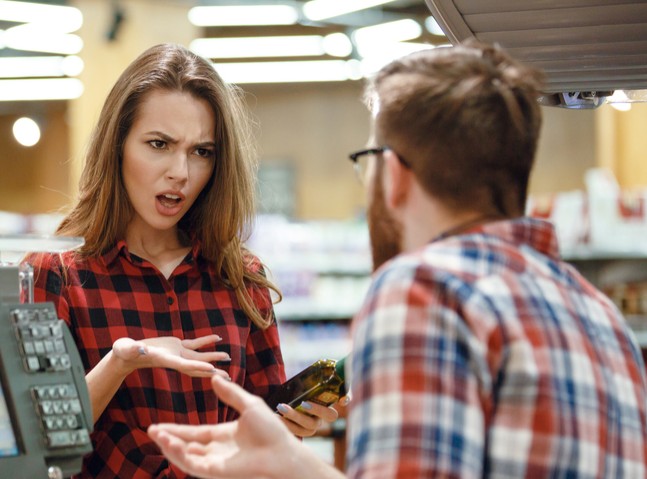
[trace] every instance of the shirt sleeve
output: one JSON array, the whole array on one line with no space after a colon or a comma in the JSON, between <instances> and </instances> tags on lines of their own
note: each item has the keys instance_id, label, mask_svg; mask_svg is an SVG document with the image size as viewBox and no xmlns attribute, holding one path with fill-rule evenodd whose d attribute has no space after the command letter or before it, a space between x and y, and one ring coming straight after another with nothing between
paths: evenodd
<instances>
[{"instance_id":1,"label":"shirt sleeve","mask_svg":"<svg viewBox=\"0 0 647 479\"><path fill-rule=\"evenodd\" d=\"M277 387L286 381L283 358L281 352L277 325L274 313L269 288L252 288L250 292L263 317L271 317L271 324L266 329L262 329L250 321L250 333L245 347L246 355L246 377L244 386L246 390L265 398Z\"/></svg>"},{"instance_id":2,"label":"shirt sleeve","mask_svg":"<svg viewBox=\"0 0 647 479\"><path fill-rule=\"evenodd\" d=\"M484 418L476 375L470 372L474 361L481 362L475 341L461 316L461 288L453 288L447 279L436 278L430 273L396 264L379 273L374 280L363 308L357 316L353 334L354 345L351 362L351 381L352 399L349 412L348 474L350 478L395 478L410 479L434 477L451 478L480 478L483 470L484 432Z\"/></svg>"}]
</instances>

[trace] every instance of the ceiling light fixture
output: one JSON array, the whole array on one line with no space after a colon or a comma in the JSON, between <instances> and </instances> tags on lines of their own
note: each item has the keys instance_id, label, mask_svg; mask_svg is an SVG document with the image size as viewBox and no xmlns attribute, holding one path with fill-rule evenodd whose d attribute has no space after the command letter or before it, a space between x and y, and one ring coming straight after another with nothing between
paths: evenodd
<instances>
[{"instance_id":1,"label":"ceiling light fixture","mask_svg":"<svg viewBox=\"0 0 647 479\"><path fill-rule=\"evenodd\" d=\"M59 32L68 33L78 30L83 25L83 17L82 13L79 9L69 6L45 4L21 1L12 1L0 0L0 20L4 21L20 23L35 23L39 24L41 28L46 28L53 29Z\"/></svg>"},{"instance_id":2,"label":"ceiling light fixture","mask_svg":"<svg viewBox=\"0 0 647 479\"><path fill-rule=\"evenodd\" d=\"M317 61L256 62L240 63L225 63L213 64L215 68L225 81L236 84L253 83L280 83L303 82L330 82L361 78L358 62L354 60L320 60Z\"/></svg>"},{"instance_id":3,"label":"ceiling light fixture","mask_svg":"<svg viewBox=\"0 0 647 479\"><path fill-rule=\"evenodd\" d=\"M52 77L75 76L80 74L84 66L83 62L79 56L24 56L22 57L0 57L0 78Z\"/></svg>"},{"instance_id":4,"label":"ceiling light fixture","mask_svg":"<svg viewBox=\"0 0 647 479\"><path fill-rule=\"evenodd\" d=\"M230 6L199 6L191 8L188 13L188 18L191 23L196 26L234 26L257 25L288 25L297 23L299 16L297 9L289 5L282 5L278 5Z\"/></svg>"},{"instance_id":5,"label":"ceiling light fixture","mask_svg":"<svg viewBox=\"0 0 647 479\"><path fill-rule=\"evenodd\" d=\"M12 129L15 139L22 145L28 147L36 145L40 139L41 133L38 123L32 119L27 117L22 117L15 121Z\"/></svg>"},{"instance_id":6,"label":"ceiling light fixture","mask_svg":"<svg viewBox=\"0 0 647 479\"><path fill-rule=\"evenodd\" d=\"M190 49L198 55L208 58L252 58L277 57L321 56L326 54L343 57L351 54L352 48L350 40L346 35L340 33L326 36L315 35L289 36L247 37L223 38L200 38L191 42Z\"/></svg>"},{"instance_id":7,"label":"ceiling light fixture","mask_svg":"<svg viewBox=\"0 0 647 479\"><path fill-rule=\"evenodd\" d=\"M357 29L353 32L352 36L357 44L372 44L377 45L383 43L388 43L399 42L416 39L422 34L422 28L419 23L411 19L402 19Z\"/></svg>"},{"instance_id":8,"label":"ceiling light fixture","mask_svg":"<svg viewBox=\"0 0 647 479\"><path fill-rule=\"evenodd\" d=\"M303 13L308 19L317 21L342 15L392 2L395 0L311 0L303 5Z\"/></svg>"},{"instance_id":9,"label":"ceiling light fixture","mask_svg":"<svg viewBox=\"0 0 647 479\"><path fill-rule=\"evenodd\" d=\"M83 40L77 35L44 29L40 24L31 23L10 28L4 31L2 40L6 47L18 50L42 52L66 55L73 55L79 53L83 47Z\"/></svg>"},{"instance_id":10,"label":"ceiling light fixture","mask_svg":"<svg viewBox=\"0 0 647 479\"><path fill-rule=\"evenodd\" d=\"M79 79L73 78L57 78L55 79L42 79L0 80L0 101L23 101L46 100L61 100L74 99L80 97L83 92L83 84Z\"/></svg>"},{"instance_id":11,"label":"ceiling light fixture","mask_svg":"<svg viewBox=\"0 0 647 479\"><path fill-rule=\"evenodd\" d=\"M353 45L349 37L343 33L333 33L325 36L323 39L323 47L326 53L332 56L343 57L349 56L353 50Z\"/></svg>"}]
</instances>

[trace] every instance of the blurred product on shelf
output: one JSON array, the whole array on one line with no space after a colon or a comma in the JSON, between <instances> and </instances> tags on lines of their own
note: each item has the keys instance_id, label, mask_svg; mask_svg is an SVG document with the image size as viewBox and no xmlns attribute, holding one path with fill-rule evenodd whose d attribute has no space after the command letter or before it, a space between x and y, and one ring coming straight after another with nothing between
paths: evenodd
<instances>
[{"instance_id":1,"label":"blurred product on shelf","mask_svg":"<svg viewBox=\"0 0 647 479\"><path fill-rule=\"evenodd\" d=\"M602 291L610 297L623 314L627 322L634 332L639 343L642 348L647 348L647 271L645 271L643 280L637 281L618 282L602 287Z\"/></svg>"},{"instance_id":2,"label":"blurred product on shelf","mask_svg":"<svg viewBox=\"0 0 647 479\"><path fill-rule=\"evenodd\" d=\"M364 221L293 221L278 215L261 215L257 219L253 233L247 245L251 251L265 258L268 273L279 286L283 295L283 301L276 305L275 311L279 321L298 320L323 320L350 319L357 311L369 287L371 262L368 229Z\"/></svg>"},{"instance_id":3,"label":"blurred product on shelf","mask_svg":"<svg viewBox=\"0 0 647 479\"><path fill-rule=\"evenodd\" d=\"M285 365L286 377L292 377L310 365L317 359L327 357L339 358L347 355L351 351L350 325L349 321L305 321L301 322L289 321L283 321L279 320L279 333L281 340L283 357Z\"/></svg>"},{"instance_id":4,"label":"blurred product on shelf","mask_svg":"<svg viewBox=\"0 0 647 479\"><path fill-rule=\"evenodd\" d=\"M592 168L585 173L586 191L576 191L530 196L526 210L529 215L551 220L555 225L562 250L562 255L566 258L647 256L647 210L645 205L647 198L647 188L627 190L621 189L611 171L604 168Z\"/></svg>"}]
</instances>

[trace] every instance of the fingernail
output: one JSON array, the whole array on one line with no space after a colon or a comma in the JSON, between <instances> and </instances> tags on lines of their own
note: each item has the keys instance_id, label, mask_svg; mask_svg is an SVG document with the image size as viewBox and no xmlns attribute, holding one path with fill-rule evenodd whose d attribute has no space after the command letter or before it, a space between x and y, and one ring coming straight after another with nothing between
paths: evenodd
<instances>
[{"instance_id":1,"label":"fingernail","mask_svg":"<svg viewBox=\"0 0 647 479\"><path fill-rule=\"evenodd\" d=\"M305 401L300 404L301 408L305 409L306 410L311 410L313 406L312 405L310 402L306 401Z\"/></svg>"},{"instance_id":2,"label":"fingernail","mask_svg":"<svg viewBox=\"0 0 647 479\"><path fill-rule=\"evenodd\" d=\"M231 357L226 357L228 358L221 359L218 361L223 362L230 362L232 361Z\"/></svg>"},{"instance_id":3,"label":"fingernail","mask_svg":"<svg viewBox=\"0 0 647 479\"><path fill-rule=\"evenodd\" d=\"M281 414L285 414L289 412L289 408L284 404L282 403L277 405L277 411L281 413Z\"/></svg>"},{"instance_id":4,"label":"fingernail","mask_svg":"<svg viewBox=\"0 0 647 479\"><path fill-rule=\"evenodd\" d=\"M139 347L138 352L139 350L140 355L145 355L147 354L146 349L142 346L143 347Z\"/></svg>"},{"instance_id":5,"label":"fingernail","mask_svg":"<svg viewBox=\"0 0 647 479\"><path fill-rule=\"evenodd\" d=\"M215 342L219 342L222 341L223 338L219 336L218 335L215 341Z\"/></svg>"},{"instance_id":6,"label":"fingernail","mask_svg":"<svg viewBox=\"0 0 647 479\"><path fill-rule=\"evenodd\" d=\"M350 399L351 400L349 396L346 396L342 399L341 404L342 406L346 406L350 403Z\"/></svg>"}]
</instances>

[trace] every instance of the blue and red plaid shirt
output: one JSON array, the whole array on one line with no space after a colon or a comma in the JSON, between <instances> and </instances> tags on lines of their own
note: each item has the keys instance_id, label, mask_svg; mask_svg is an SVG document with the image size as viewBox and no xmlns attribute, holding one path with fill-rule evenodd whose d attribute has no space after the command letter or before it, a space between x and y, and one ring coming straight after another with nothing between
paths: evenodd
<instances>
[{"instance_id":1,"label":"blue and red plaid shirt","mask_svg":"<svg viewBox=\"0 0 647 479\"><path fill-rule=\"evenodd\" d=\"M74 262L71 254L42 256L35 265L35 301L53 301L60 317L69 325L87 372L111 350L113 342L122 337L138 339L166 336L174 336L183 339L217 334L224 339L214 347L231 355L231 362L217 363L217 367L226 370L232 379L250 392L265 397L274 387L286 381L276 323L263 331L250 321L239 305L234 292L216 279L213 264L203 258L195 246L167 280L150 262L129 253L125 242L121 241L101 257ZM185 478L185 474L166 460L146 432L149 425L161 422L188 424L214 424L235 419L238 412L219 401L213 392L208 378L193 378L175 371L162 368L138 369L129 375L96 423L92 438L94 451L85 458L81 478ZM273 313L268 289L249 289L263 316ZM261 268L257 260L253 267Z\"/></svg>"},{"instance_id":2,"label":"blue and red plaid shirt","mask_svg":"<svg viewBox=\"0 0 647 479\"><path fill-rule=\"evenodd\" d=\"M559 257L556 237L550 224L530 217L486 224L429 244L419 250L399 256L377 272L363 307L355 319L350 373L353 399L349 411L348 472L350 478L417 478L548 477L635 479L647 477L647 380L641 352L631 331L613 303Z\"/></svg>"}]
</instances>

